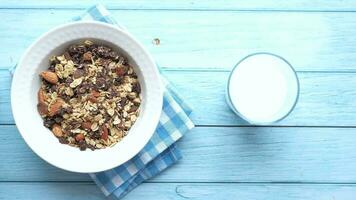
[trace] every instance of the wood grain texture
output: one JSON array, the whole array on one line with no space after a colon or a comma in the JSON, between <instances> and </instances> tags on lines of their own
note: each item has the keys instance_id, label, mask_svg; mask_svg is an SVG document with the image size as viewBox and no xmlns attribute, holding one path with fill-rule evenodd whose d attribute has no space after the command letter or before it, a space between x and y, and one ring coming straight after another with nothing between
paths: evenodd
<instances>
[{"instance_id":1,"label":"wood grain texture","mask_svg":"<svg viewBox=\"0 0 356 200\"><path fill-rule=\"evenodd\" d=\"M301 86L301 91L299 101L293 112L285 119L275 124L277 126L356 126L356 91L354 86L356 85L356 73L298 73ZM225 100L225 86L229 73L222 71L178 71L164 71L164 75L170 80L180 93L185 100L195 109L191 116L196 125L217 125L221 126L232 125L248 125L244 121L237 117L229 108ZM9 92L10 94L10 76L7 70L0 70L0 124L13 124L14 122L11 113Z\"/></svg>"},{"instance_id":2,"label":"wood grain texture","mask_svg":"<svg viewBox=\"0 0 356 200\"><path fill-rule=\"evenodd\" d=\"M247 1L239 0L224 0L220 1L210 0L179 0L181 1L171 0L162 1L156 0L132 0L128 1L122 0L103 0L99 1L111 9L162 9L179 10L183 9L192 10L198 9L199 10L284 10L291 11L289 10L308 11L352 11L356 10L356 5L354 1L350 0L337 1L309 0L292 0L286 1L264 0L251 0ZM86 8L95 4L99 2L94 0L76 1L65 0L57 1L27 0L2 0L0 3L0 8L56 8L77 9Z\"/></svg>"},{"instance_id":3,"label":"wood grain texture","mask_svg":"<svg viewBox=\"0 0 356 200\"><path fill-rule=\"evenodd\" d=\"M242 58L251 53L263 51L276 53L286 58L299 71L356 71L356 50L354 32L356 25L356 12L242 12L228 11L224 12L214 11L177 11L155 10L148 11L136 10L113 10L113 16L130 30L133 35L146 47L160 65L166 68L182 68L187 69L198 68L202 69L210 68L222 70L229 70ZM0 48L0 68L7 68L16 64L24 50L39 36L50 29L67 21L83 12L83 10L37 9L1 9L0 17L8 22L0 24L0 43L7 48ZM156 38L160 38L160 45L155 45L151 42Z\"/></svg>"},{"instance_id":4,"label":"wood grain texture","mask_svg":"<svg viewBox=\"0 0 356 200\"><path fill-rule=\"evenodd\" d=\"M256 182L287 182L292 183L296 182L329 183L356 183L356 160L355 131L351 128L244 128L229 127L197 127L187 134L178 144L182 151L184 159L149 182L223 182L227 183ZM34 154L26 145L13 125L9 126L0 126L0 157L2 161L0 165L0 181L90 181L89 175L66 172L51 166Z\"/></svg>"},{"instance_id":5,"label":"wood grain texture","mask_svg":"<svg viewBox=\"0 0 356 200\"><path fill-rule=\"evenodd\" d=\"M316 184L227 184L186 183L144 183L126 196L124 200L155 200L160 199L181 200L185 199L200 200L229 200L233 199L246 200L264 200L268 199L279 200L301 200L315 200L313 199L332 200L336 199L345 200L353 200L356 194L356 189L355 185L343 184L338 185L324 184L320 185ZM0 183L0 200L25 199L47 200L50 199L64 199L79 200L83 199L90 200L102 200L106 199L96 186L92 183L6 183L8 184ZM2 190L7 192L1 193Z\"/></svg>"},{"instance_id":6,"label":"wood grain texture","mask_svg":"<svg viewBox=\"0 0 356 200\"><path fill-rule=\"evenodd\" d=\"M177 88L185 99L194 107L193 120L198 126L178 143L185 157L180 162L158 176L143 184L124 199L194 199L199 200L219 199L262 200L332 199L352 200L356 195L356 148L355 141L356 111L356 59L355 32L356 2L351 0L334 1L310 0L277 1L273 0L226 0L222 1L206 0L169 0L165 1L125 0L103 0L118 21L122 23L149 51L164 70L164 74ZM4 21L0 25L0 42L4 48L0 48L0 112L0 125L0 133L0 200L19 199L105 199L102 193L87 175L67 172L54 167L39 158L28 148L15 127L10 108L10 77L6 69L16 64L24 50L42 33L69 20L97 2L93 0L80 1L0 0L0 17ZM291 115L273 127L235 127L247 125L230 111L225 102L224 90L229 71L243 56L260 51L273 52L286 58L298 71L301 84L301 94L299 103ZM160 38L160 46L152 43L154 38Z\"/></svg>"}]
</instances>

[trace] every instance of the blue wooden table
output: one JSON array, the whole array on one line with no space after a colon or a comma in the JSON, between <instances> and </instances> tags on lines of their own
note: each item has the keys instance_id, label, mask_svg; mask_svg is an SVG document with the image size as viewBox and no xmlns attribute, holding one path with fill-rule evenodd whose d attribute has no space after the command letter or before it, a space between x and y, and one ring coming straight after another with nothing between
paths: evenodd
<instances>
[{"instance_id":1,"label":"blue wooden table","mask_svg":"<svg viewBox=\"0 0 356 200\"><path fill-rule=\"evenodd\" d=\"M299 0L282 1L272 0L227 1L201 0L148 1L140 0L103 1L111 11L116 19L128 28L146 47L163 68L163 73L177 88L194 109L193 119L197 127L178 142L185 157L179 163L155 178L148 181L129 194L125 199L149 200L166 199L237 199L241 200L254 199L356 199L356 1L348 0L339 1ZM0 7L0 199L81 199L85 200L104 199L103 195L87 175L66 172L49 165L34 154L23 141L14 124L10 107L10 77L7 69L15 64L28 45L42 33L81 13L95 2L66 0L56 1L24 0L1 0ZM224 89L229 72L236 62L248 54L261 51L273 52L286 58L297 70L301 85L300 99L295 109L288 118L272 126L252 127L236 117L229 109L224 100Z\"/></svg>"}]
</instances>

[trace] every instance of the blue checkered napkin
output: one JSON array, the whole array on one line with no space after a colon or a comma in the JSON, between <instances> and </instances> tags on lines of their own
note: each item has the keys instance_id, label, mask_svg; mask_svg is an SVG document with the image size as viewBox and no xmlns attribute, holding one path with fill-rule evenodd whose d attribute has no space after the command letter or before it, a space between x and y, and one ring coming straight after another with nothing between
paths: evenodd
<instances>
[{"instance_id":1,"label":"blue checkered napkin","mask_svg":"<svg viewBox=\"0 0 356 200\"><path fill-rule=\"evenodd\" d=\"M188 116L192 111L191 109L175 91L173 87L165 78L163 81L166 89L163 101L163 108L159 123L153 136L143 149L134 157L122 165L110 170L98 173L90 174L90 175L106 196L108 196L113 199L119 199L145 180L149 179L175 163L181 158L180 152L175 143L178 140L188 131L194 127L194 125ZM82 20L93 20L113 24L123 29L110 15L110 14L105 8L105 7L99 4L90 8L81 16L74 18L75 21Z\"/></svg>"}]
</instances>

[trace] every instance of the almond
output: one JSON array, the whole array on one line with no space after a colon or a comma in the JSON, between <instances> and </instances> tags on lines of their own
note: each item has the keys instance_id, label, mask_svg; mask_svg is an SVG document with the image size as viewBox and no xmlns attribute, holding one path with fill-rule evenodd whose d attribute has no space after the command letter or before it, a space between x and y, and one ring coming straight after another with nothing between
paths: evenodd
<instances>
[{"instance_id":1,"label":"almond","mask_svg":"<svg viewBox=\"0 0 356 200\"><path fill-rule=\"evenodd\" d=\"M44 71L42 72L41 72L40 76L47 81L52 84L56 84L58 82L58 78L56 74L54 72L48 71Z\"/></svg>"},{"instance_id":2,"label":"almond","mask_svg":"<svg viewBox=\"0 0 356 200\"><path fill-rule=\"evenodd\" d=\"M47 99L45 91L42 89L41 88L38 92L38 102L41 103L46 104L46 99Z\"/></svg>"},{"instance_id":3,"label":"almond","mask_svg":"<svg viewBox=\"0 0 356 200\"><path fill-rule=\"evenodd\" d=\"M87 98L90 102L95 103L97 102L97 98L91 95L90 94Z\"/></svg>"},{"instance_id":4,"label":"almond","mask_svg":"<svg viewBox=\"0 0 356 200\"><path fill-rule=\"evenodd\" d=\"M49 115L52 116L56 115L60 110L64 104L64 101L62 99L58 98L57 99L50 107L49 110Z\"/></svg>"},{"instance_id":5,"label":"almond","mask_svg":"<svg viewBox=\"0 0 356 200\"><path fill-rule=\"evenodd\" d=\"M41 116L44 116L48 114L48 106L44 103L39 102L37 105L38 112L39 112Z\"/></svg>"},{"instance_id":6,"label":"almond","mask_svg":"<svg viewBox=\"0 0 356 200\"><path fill-rule=\"evenodd\" d=\"M101 137L103 140L107 140L108 138L108 130L106 126L104 125L103 124L102 129Z\"/></svg>"},{"instance_id":7,"label":"almond","mask_svg":"<svg viewBox=\"0 0 356 200\"><path fill-rule=\"evenodd\" d=\"M81 125L82 128L86 130L90 130L92 125L91 122L83 122Z\"/></svg>"},{"instance_id":8,"label":"almond","mask_svg":"<svg viewBox=\"0 0 356 200\"><path fill-rule=\"evenodd\" d=\"M123 66L116 68L116 74L119 76L123 76L127 73L128 69L126 66Z\"/></svg>"},{"instance_id":9,"label":"almond","mask_svg":"<svg viewBox=\"0 0 356 200\"><path fill-rule=\"evenodd\" d=\"M60 125L56 124L54 124L52 128L52 130L53 134L57 137L62 137L63 136L63 132Z\"/></svg>"},{"instance_id":10,"label":"almond","mask_svg":"<svg viewBox=\"0 0 356 200\"><path fill-rule=\"evenodd\" d=\"M91 52L87 52L83 54L83 60L87 61L91 61L92 55L92 53Z\"/></svg>"},{"instance_id":11,"label":"almond","mask_svg":"<svg viewBox=\"0 0 356 200\"><path fill-rule=\"evenodd\" d=\"M75 136L75 140L79 142L80 141L84 140L84 135L81 133L80 133Z\"/></svg>"},{"instance_id":12,"label":"almond","mask_svg":"<svg viewBox=\"0 0 356 200\"><path fill-rule=\"evenodd\" d=\"M91 93L92 96L96 97L100 97L100 93L98 91L94 90L92 90Z\"/></svg>"}]
</instances>

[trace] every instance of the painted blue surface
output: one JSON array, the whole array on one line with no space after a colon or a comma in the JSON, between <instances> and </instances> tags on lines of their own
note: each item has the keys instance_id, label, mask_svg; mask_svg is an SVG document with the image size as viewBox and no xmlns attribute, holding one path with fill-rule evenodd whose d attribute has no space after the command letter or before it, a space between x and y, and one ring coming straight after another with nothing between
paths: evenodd
<instances>
[{"instance_id":1,"label":"painted blue surface","mask_svg":"<svg viewBox=\"0 0 356 200\"><path fill-rule=\"evenodd\" d=\"M294 199L355 199L356 191L356 52L356 6L355 1L292 0L283 2L274 0L229 1L197 0L167 1L149 0L117 1L103 0L114 15L143 43L163 69L163 73L176 87L184 98L194 107L193 120L197 127L179 142L184 158L176 165L155 178L148 181L128 195L125 199ZM0 118L0 199L105 199L86 174L69 173L53 167L41 160L29 149L21 138L14 124L10 108L10 78L6 70L15 64L27 46L42 33L80 13L96 1L74 1L5 0L0 2L0 18L4 20L0 25ZM270 127L251 127L233 114L226 103L224 94L229 71L240 59L249 54L262 51L269 51L283 56L295 67L300 80L301 91L299 101L294 111L285 119ZM161 40L159 45L154 43L155 38Z\"/></svg>"}]
</instances>

